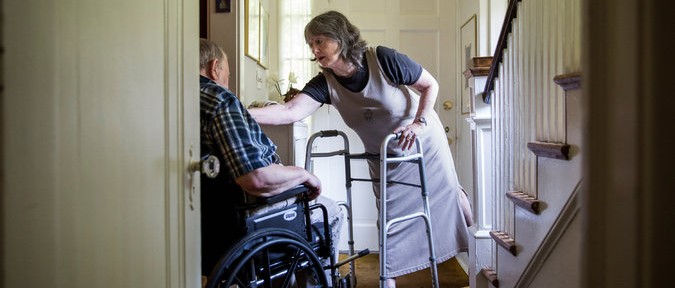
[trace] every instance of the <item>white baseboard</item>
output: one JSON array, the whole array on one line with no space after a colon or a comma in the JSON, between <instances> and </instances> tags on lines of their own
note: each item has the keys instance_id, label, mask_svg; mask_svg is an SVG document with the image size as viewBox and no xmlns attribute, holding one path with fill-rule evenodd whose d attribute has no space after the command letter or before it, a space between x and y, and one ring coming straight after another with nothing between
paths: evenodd
<instances>
[{"instance_id":1,"label":"white baseboard","mask_svg":"<svg viewBox=\"0 0 675 288\"><path fill-rule=\"evenodd\" d=\"M468 269L469 267L468 262L469 264L468 253L466 252L461 252L455 256L456 259L461 267L468 276Z\"/></svg>"},{"instance_id":2,"label":"white baseboard","mask_svg":"<svg viewBox=\"0 0 675 288\"><path fill-rule=\"evenodd\" d=\"M354 223L354 242L355 250L362 250L368 248L371 252L375 252L379 251L378 237L378 233L377 226L372 221L368 223ZM338 246L338 251L348 251L348 230L345 224L342 230L342 233L340 238L340 242Z\"/></svg>"}]
</instances>

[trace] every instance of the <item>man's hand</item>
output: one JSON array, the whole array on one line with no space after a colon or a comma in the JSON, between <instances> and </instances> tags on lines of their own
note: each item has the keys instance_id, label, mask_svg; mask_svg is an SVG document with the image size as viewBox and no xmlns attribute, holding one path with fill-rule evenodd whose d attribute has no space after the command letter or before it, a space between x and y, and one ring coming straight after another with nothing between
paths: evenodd
<instances>
[{"instance_id":1,"label":"man's hand","mask_svg":"<svg viewBox=\"0 0 675 288\"><path fill-rule=\"evenodd\" d=\"M321 183L319 179L314 175L308 172L309 176L309 180L302 184L309 188L309 192L308 196L309 200L313 200L317 198L321 193Z\"/></svg>"}]
</instances>

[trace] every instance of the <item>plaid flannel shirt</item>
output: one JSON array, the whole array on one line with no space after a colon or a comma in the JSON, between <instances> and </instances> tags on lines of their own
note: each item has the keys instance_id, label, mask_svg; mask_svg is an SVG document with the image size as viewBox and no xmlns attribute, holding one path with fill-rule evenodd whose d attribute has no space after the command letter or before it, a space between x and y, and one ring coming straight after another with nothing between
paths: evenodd
<instances>
[{"instance_id":1,"label":"plaid flannel shirt","mask_svg":"<svg viewBox=\"0 0 675 288\"><path fill-rule=\"evenodd\" d=\"M231 91L217 84L212 80L200 75L200 106L201 138L203 150L202 155L210 153L218 156L231 177L235 179L256 169L280 162L276 151L277 147L265 134L240 101Z\"/></svg>"}]
</instances>

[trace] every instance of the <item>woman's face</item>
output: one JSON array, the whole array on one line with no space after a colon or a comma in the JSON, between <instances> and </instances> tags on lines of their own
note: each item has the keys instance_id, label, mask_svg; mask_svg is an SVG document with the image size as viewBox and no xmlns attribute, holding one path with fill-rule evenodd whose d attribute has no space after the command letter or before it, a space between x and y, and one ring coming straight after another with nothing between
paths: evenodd
<instances>
[{"instance_id":1,"label":"woman's face","mask_svg":"<svg viewBox=\"0 0 675 288\"><path fill-rule=\"evenodd\" d=\"M337 41L323 35L318 35L309 37L309 46L314 56L321 67L326 68L333 68L336 64L341 62L340 53L341 52Z\"/></svg>"}]
</instances>

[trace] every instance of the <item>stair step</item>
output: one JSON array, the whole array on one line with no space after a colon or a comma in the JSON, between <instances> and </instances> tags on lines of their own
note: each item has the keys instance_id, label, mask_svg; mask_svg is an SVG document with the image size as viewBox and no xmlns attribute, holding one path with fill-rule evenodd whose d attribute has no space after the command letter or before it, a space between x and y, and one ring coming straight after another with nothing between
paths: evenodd
<instances>
[{"instance_id":1,"label":"stair step","mask_svg":"<svg viewBox=\"0 0 675 288\"><path fill-rule=\"evenodd\" d=\"M490 235L496 242L499 246L501 246L512 254L512 255L517 256L517 248L515 242L515 241L508 233L500 231L490 231Z\"/></svg>"},{"instance_id":2,"label":"stair step","mask_svg":"<svg viewBox=\"0 0 675 288\"><path fill-rule=\"evenodd\" d=\"M538 200L532 196L527 194L520 191L511 191L506 193L506 196L511 199L514 204L527 210L533 213L538 215L540 212L541 205L544 201Z\"/></svg>"},{"instance_id":3,"label":"stair step","mask_svg":"<svg viewBox=\"0 0 675 288\"><path fill-rule=\"evenodd\" d=\"M508 233L500 231L490 231L490 237L501 246L515 256L519 256L516 254L518 254L516 248L516 240L513 239Z\"/></svg>"},{"instance_id":4,"label":"stair step","mask_svg":"<svg viewBox=\"0 0 675 288\"><path fill-rule=\"evenodd\" d=\"M570 145L565 143L538 142L529 142L527 145L528 149L532 151L536 156L541 157L551 158L565 160L569 160L569 153Z\"/></svg>"},{"instance_id":5,"label":"stair step","mask_svg":"<svg viewBox=\"0 0 675 288\"><path fill-rule=\"evenodd\" d=\"M481 274L486 278L487 278L490 283L495 287L499 287L499 282L496 271L494 269L490 268L485 268L481 269Z\"/></svg>"},{"instance_id":6,"label":"stair step","mask_svg":"<svg viewBox=\"0 0 675 288\"><path fill-rule=\"evenodd\" d=\"M581 72L571 72L573 73L564 74L555 76L553 80L554 82L566 91L580 89L581 87Z\"/></svg>"}]
</instances>

